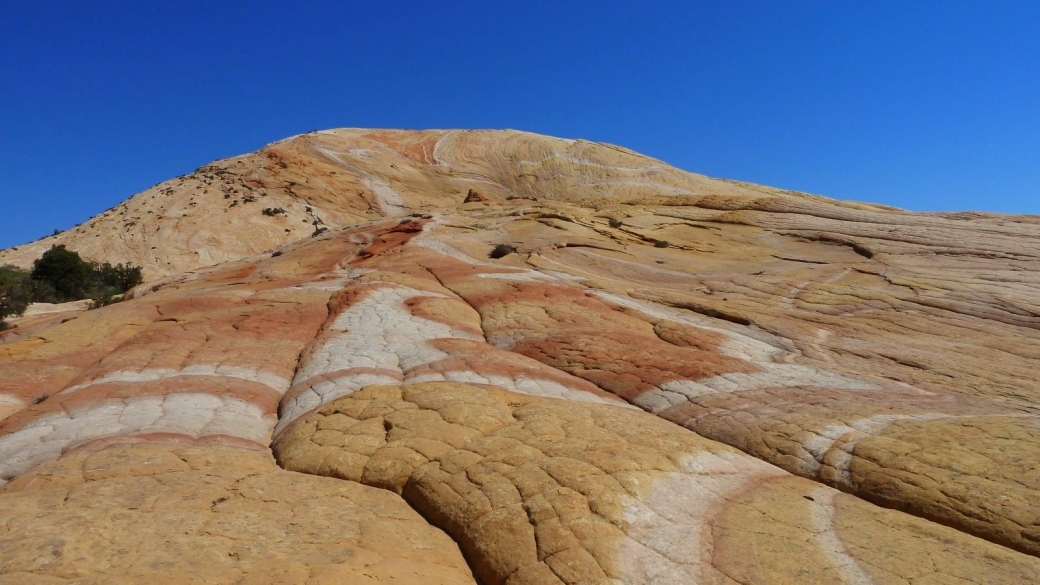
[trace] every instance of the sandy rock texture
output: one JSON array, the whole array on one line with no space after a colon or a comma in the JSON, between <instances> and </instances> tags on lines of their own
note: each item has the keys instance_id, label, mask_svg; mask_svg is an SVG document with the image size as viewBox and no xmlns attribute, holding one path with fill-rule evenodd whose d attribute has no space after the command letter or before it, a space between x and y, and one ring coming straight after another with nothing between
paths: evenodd
<instances>
[{"instance_id":1,"label":"sandy rock texture","mask_svg":"<svg viewBox=\"0 0 1040 585\"><path fill-rule=\"evenodd\" d=\"M132 299L97 310L73 313L59 321L17 328L5 334L0 365L0 404L11 405L0 417L0 484L36 465L82 443L113 436L156 433L180 435L194 439L205 437L266 449L277 418L278 405L289 384L301 352L326 318L328 297L346 281L345 260L357 250L348 233L333 241L307 241L295 252L254 261L234 263L183 275L135 291Z\"/></svg>"},{"instance_id":2,"label":"sandy rock texture","mask_svg":"<svg viewBox=\"0 0 1040 585\"><path fill-rule=\"evenodd\" d=\"M0 583L26 585L61 583L104 584L154 583L159 584L373 584L382 583L457 585L476 583L455 542L429 524L399 497L384 490L280 470L268 454L223 447L140 443L114 445L92 452L89 448L41 466L19 477L0 493Z\"/></svg>"},{"instance_id":3,"label":"sandy rock texture","mask_svg":"<svg viewBox=\"0 0 1040 585\"><path fill-rule=\"evenodd\" d=\"M171 516L198 527L215 520L188 487L268 481L282 491L270 501L246 498L231 517L254 522L256 537L234 536L256 559L288 550L261 535L298 530L309 555L284 578L240 557L209 558L197 583L337 583L348 549L378 552L351 536L322 558L315 549L362 520L337 526L293 505L331 506L376 525L408 508L419 512L384 530L430 555L443 582L460 566L435 539L453 539L468 565L459 577L489 583L1035 583L1040 547L1040 221L1036 217L970 213L916 213L695 175L619 147L508 131L403 131L342 129L295 136L159 185L65 233L0 253L0 262L28 265L53 242L95 259L143 265L149 280L119 303L92 311L77 305L36 308L0 335L0 500L20 497L18 506L1 504L0 579L27 582L158 582L163 570L182 583L199 560L176 551L145 566L122 532L164 522L128 505L121 494L183 493L163 500ZM51 572L50 544L62 524L104 527L82 538L84 551ZM223 546L174 522L140 542L170 542L216 550ZM95 507L79 496L55 504L78 489L97 495ZM109 470L103 478L90 472L96 462ZM151 460L171 463L147 474ZM395 558L418 559L404 546Z\"/></svg>"},{"instance_id":4,"label":"sandy rock texture","mask_svg":"<svg viewBox=\"0 0 1040 585\"><path fill-rule=\"evenodd\" d=\"M422 131L335 129L295 136L268 145L256 152L217 161L188 174L159 184L63 233L0 252L0 263L27 267L52 245L63 244L87 257L140 265L149 279L257 254L311 235L316 231L419 210L441 210L455 206L474 191L471 201L542 198L571 200L608 194L641 194L690 195L707 191L740 195L768 188L719 180L678 170L664 163L613 145L561 139L518 131Z\"/></svg>"},{"instance_id":5,"label":"sandy rock texture","mask_svg":"<svg viewBox=\"0 0 1040 585\"><path fill-rule=\"evenodd\" d=\"M580 404L444 382L390 387L371 386L341 399L300 420L275 443L275 455L286 469L344 479L396 492L459 542L481 581L488 584L609 583L866 583L885 582L976 583L1029 582L1040 577L1040 561L939 525L870 504L786 472L726 446L638 412L606 405ZM926 567L909 551L918 551L928 559Z\"/></svg>"}]
</instances>

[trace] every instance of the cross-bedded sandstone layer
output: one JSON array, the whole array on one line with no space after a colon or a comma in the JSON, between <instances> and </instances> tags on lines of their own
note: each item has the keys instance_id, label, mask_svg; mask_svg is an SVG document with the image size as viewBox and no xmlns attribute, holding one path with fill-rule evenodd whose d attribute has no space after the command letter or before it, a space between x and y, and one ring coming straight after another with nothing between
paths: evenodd
<instances>
[{"instance_id":1,"label":"cross-bedded sandstone layer","mask_svg":"<svg viewBox=\"0 0 1040 585\"><path fill-rule=\"evenodd\" d=\"M606 405L579 404L445 382L389 387L372 386L338 400L295 424L274 446L279 461L288 469L340 478L396 492L459 542L482 582L491 584L666 583L924 582L943 583L1027 582L1040 578L1040 562L936 524L868 504L856 498L790 474L726 446L638 412Z\"/></svg>"},{"instance_id":2,"label":"cross-bedded sandstone layer","mask_svg":"<svg viewBox=\"0 0 1040 585\"><path fill-rule=\"evenodd\" d=\"M97 259L141 262L153 279L121 303L96 310L60 306L22 319L0 337L0 485L0 505L12 544L0 552L0 579L75 582L155 581L164 570L179 583L201 562L206 583L321 583L347 579L430 578L412 563L429 551L438 580L469 579L458 550L484 583L1030 583L1038 580L1040 545L1040 367L1040 223L1035 218L979 214L917 214L692 175L617 147L510 132L424 132L337 130L295 137L161 185L71 233L0 254L0 261L28 262L54 239ZM224 547L214 533L169 524L140 543L179 543L151 561L135 561L119 530L164 522L154 507L135 507L121 492L178 494L268 481L278 488L270 500L245 495L234 510L181 495L165 498L163 511L194 527L243 520L232 541L255 556L192 558L189 547ZM48 561L55 526L113 519L74 561ZM292 503L299 500L411 545L387 556ZM264 535L300 533L307 551L287 573L269 573L257 559L285 552ZM272 443L282 465L320 478L277 471L266 458ZM402 572L377 575L366 568L379 563ZM95 498L86 510L77 489ZM399 516L410 505L423 516Z\"/></svg>"}]
</instances>

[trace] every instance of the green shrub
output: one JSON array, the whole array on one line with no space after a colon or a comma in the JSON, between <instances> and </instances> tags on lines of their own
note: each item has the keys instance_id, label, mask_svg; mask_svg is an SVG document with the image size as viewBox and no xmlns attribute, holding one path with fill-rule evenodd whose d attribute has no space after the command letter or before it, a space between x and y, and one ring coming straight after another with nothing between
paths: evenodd
<instances>
[{"instance_id":1,"label":"green shrub","mask_svg":"<svg viewBox=\"0 0 1040 585\"><path fill-rule=\"evenodd\" d=\"M114 266L107 262L99 265L92 262L92 267L94 284L94 288L105 287L115 289L119 292L124 292L143 282L142 269L133 265L120 263Z\"/></svg>"},{"instance_id":2,"label":"green shrub","mask_svg":"<svg viewBox=\"0 0 1040 585\"><path fill-rule=\"evenodd\" d=\"M32 289L28 272L20 270L13 266L0 267L0 332L8 327L4 320L10 316L21 316L31 301L32 295Z\"/></svg>"},{"instance_id":3,"label":"green shrub","mask_svg":"<svg viewBox=\"0 0 1040 585\"><path fill-rule=\"evenodd\" d=\"M39 280L35 280L30 278L29 282L31 291L31 302L56 303L61 302L53 286L48 282Z\"/></svg>"},{"instance_id":4,"label":"green shrub","mask_svg":"<svg viewBox=\"0 0 1040 585\"><path fill-rule=\"evenodd\" d=\"M117 296L138 285L143 282L142 268L135 266L121 263L114 266L107 262L100 264L82 259L77 252L68 250L62 245L56 245L42 255L34 264L33 270L30 276L29 284L32 302L62 303L87 298L91 299L91 308L96 308L117 302Z\"/></svg>"},{"instance_id":5,"label":"green shrub","mask_svg":"<svg viewBox=\"0 0 1040 585\"><path fill-rule=\"evenodd\" d=\"M89 294L93 287L92 269L91 264L83 260L78 253L69 250L63 245L55 245L34 262L31 279L48 283L53 290L56 302L64 302L86 298ZM34 296L34 301L48 302Z\"/></svg>"},{"instance_id":6,"label":"green shrub","mask_svg":"<svg viewBox=\"0 0 1040 585\"><path fill-rule=\"evenodd\" d=\"M99 289L94 292L87 304L87 309L90 310L99 308L119 302L120 298L115 295L110 289Z\"/></svg>"}]
</instances>

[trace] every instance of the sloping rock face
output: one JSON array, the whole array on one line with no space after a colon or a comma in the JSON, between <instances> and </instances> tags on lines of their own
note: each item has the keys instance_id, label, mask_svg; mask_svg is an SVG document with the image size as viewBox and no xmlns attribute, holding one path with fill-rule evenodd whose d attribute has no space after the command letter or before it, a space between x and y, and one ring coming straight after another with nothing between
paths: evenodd
<instances>
[{"instance_id":1,"label":"sloping rock face","mask_svg":"<svg viewBox=\"0 0 1040 585\"><path fill-rule=\"evenodd\" d=\"M349 583L474 584L473 578L455 543L392 493L355 484L279 470L268 454L219 447L142 443L71 453L26 473L5 488L1 516L7 529L0 539L3 568L0 583Z\"/></svg>"},{"instance_id":2,"label":"sloping rock face","mask_svg":"<svg viewBox=\"0 0 1040 585\"><path fill-rule=\"evenodd\" d=\"M113 230L117 210L54 239L97 259L144 263L153 279L120 303L97 310L55 306L22 318L0 341L0 583L658 583L1040 583L1040 221L1026 216L911 213L692 175L617 147L510 132L423 132L336 130L290 138L251 155L216 163L129 200L121 209L145 222ZM51 240L3 252L0 261L30 262ZM181 217L153 213L178 201Z\"/></svg>"},{"instance_id":3,"label":"sloping rock face","mask_svg":"<svg viewBox=\"0 0 1040 585\"><path fill-rule=\"evenodd\" d=\"M396 492L459 541L484 583L579 583L591 581L633 583L776 582L911 582L922 573L919 560L908 555L913 549L931 557L930 578L935 583L979 582L983 570L997 582L1037 578L1036 563L948 528L871 505L827 487L791 475L748 455L630 410L595 404L573 404L453 383L427 383L398 387L372 386L338 400L295 425L274 446L280 461L289 469L357 481Z\"/></svg>"},{"instance_id":4,"label":"sloping rock face","mask_svg":"<svg viewBox=\"0 0 1040 585\"><path fill-rule=\"evenodd\" d=\"M572 201L596 196L688 195L714 193L743 196L784 191L686 173L651 158L611 145L561 139L514 131L414 131L341 129L308 133L276 142L256 152L215 162L151 188L65 232L0 252L0 263L27 267L52 245L63 244L86 257L139 265L148 279L178 274L187 270L254 255L306 237L324 228L335 228L413 211L454 209L472 190L474 200L498 201L512 198Z\"/></svg>"}]
</instances>

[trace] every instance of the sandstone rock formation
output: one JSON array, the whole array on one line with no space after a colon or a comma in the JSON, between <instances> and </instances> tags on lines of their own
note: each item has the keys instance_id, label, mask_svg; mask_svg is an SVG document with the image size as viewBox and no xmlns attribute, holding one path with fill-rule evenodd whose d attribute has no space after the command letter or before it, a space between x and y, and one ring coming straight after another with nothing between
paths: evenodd
<instances>
[{"instance_id":1,"label":"sandstone rock formation","mask_svg":"<svg viewBox=\"0 0 1040 585\"><path fill-rule=\"evenodd\" d=\"M631 410L596 404L571 404L466 385L442 382L391 387L373 385L330 404L292 427L274 446L280 462L288 469L340 478L396 492L459 542L483 583L529 584L603 582L640 583L679 583L912 582L923 574L917 551L929 557L927 582L1026 582L1040 577L1036 560L981 542L949 528L881 508L788 473L728 447Z\"/></svg>"},{"instance_id":2,"label":"sandstone rock formation","mask_svg":"<svg viewBox=\"0 0 1040 585\"><path fill-rule=\"evenodd\" d=\"M485 202L489 200L483 195L476 190L470 189L467 194L467 195L463 201L465 203Z\"/></svg>"},{"instance_id":3,"label":"sandstone rock formation","mask_svg":"<svg viewBox=\"0 0 1040 585\"><path fill-rule=\"evenodd\" d=\"M73 452L24 474L5 488L0 515L7 529L0 537L0 583L172 583L344 583L475 584L457 545L392 493L362 485L283 471L273 464L269 454L218 447L144 443Z\"/></svg>"},{"instance_id":4,"label":"sandstone rock formation","mask_svg":"<svg viewBox=\"0 0 1040 585\"><path fill-rule=\"evenodd\" d=\"M368 220L422 210L453 211L472 189L486 199L553 200L571 201L602 196L691 195L706 193L744 196L785 193L779 190L694 175L616 146L509 131L412 131L340 129L309 133L275 142L254 153L221 160L149 189L67 231L0 252L0 263L27 267L53 244L65 244L85 257L142 265L146 279L177 274L198 267L258 254L313 234L315 226L343 227ZM265 215L263 209L283 209L284 213Z\"/></svg>"},{"instance_id":5,"label":"sandstone rock formation","mask_svg":"<svg viewBox=\"0 0 1040 585\"><path fill-rule=\"evenodd\" d=\"M158 186L70 232L0 253L0 261L27 264L52 243L63 243L91 258L142 263L150 280L120 303L95 310L63 305L31 312L0 338L0 538L0 582L399 583L1035 583L1040 574L1040 219L990 214L919 214L693 175L617 147L510 132L336 130L297 136Z\"/></svg>"}]
</instances>

